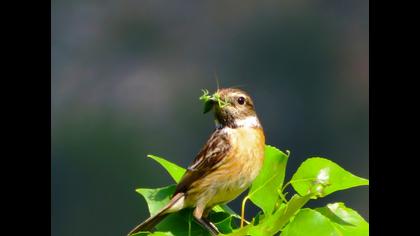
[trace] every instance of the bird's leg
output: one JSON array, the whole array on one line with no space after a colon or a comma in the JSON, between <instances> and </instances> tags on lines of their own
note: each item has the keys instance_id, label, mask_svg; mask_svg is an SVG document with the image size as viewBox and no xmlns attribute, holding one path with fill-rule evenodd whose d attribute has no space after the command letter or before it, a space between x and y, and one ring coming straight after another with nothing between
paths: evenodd
<instances>
[{"instance_id":1,"label":"bird's leg","mask_svg":"<svg viewBox=\"0 0 420 236\"><path fill-rule=\"evenodd\" d=\"M205 218L203 216L203 211L204 211L203 207L201 207L197 206L194 211L193 214L194 217L197 222L210 232L211 235L214 236L219 234L217 227ZM208 212L205 213L208 214Z\"/></svg>"},{"instance_id":2,"label":"bird's leg","mask_svg":"<svg viewBox=\"0 0 420 236\"><path fill-rule=\"evenodd\" d=\"M203 213L202 218L205 221L218 231L217 227L208 219L208 216L212 209L212 207L208 207L210 208L206 208Z\"/></svg>"}]
</instances>

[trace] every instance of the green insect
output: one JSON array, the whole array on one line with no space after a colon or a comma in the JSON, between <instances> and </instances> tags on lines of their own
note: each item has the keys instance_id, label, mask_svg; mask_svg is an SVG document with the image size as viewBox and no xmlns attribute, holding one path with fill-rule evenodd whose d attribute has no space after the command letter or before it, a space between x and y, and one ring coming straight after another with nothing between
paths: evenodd
<instances>
[{"instance_id":1,"label":"green insect","mask_svg":"<svg viewBox=\"0 0 420 236\"><path fill-rule=\"evenodd\" d=\"M210 95L209 96L209 91L206 89L202 89L203 95L198 98L204 102L204 113L206 113L211 110L212 106L213 106L213 102L217 102L220 108L222 108L228 105L228 102L225 101L220 98L220 96L217 91L214 94Z\"/></svg>"}]
</instances>

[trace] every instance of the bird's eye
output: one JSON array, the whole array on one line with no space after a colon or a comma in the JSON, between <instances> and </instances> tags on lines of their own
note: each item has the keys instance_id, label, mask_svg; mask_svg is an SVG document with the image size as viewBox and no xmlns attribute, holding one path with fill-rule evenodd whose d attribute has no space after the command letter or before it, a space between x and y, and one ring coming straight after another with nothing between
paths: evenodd
<instances>
[{"instance_id":1,"label":"bird's eye","mask_svg":"<svg viewBox=\"0 0 420 236\"><path fill-rule=\"evenodd\" d=\"M241 97L238 98L237 102L241 105L243 105L245 102L245 98L241 96Z\"/></svg>"}]
</instances>

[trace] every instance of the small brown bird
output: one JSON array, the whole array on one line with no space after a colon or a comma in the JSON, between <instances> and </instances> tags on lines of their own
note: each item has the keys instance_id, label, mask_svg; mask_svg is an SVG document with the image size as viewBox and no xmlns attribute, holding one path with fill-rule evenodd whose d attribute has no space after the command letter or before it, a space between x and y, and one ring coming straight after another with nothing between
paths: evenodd
<instances>
[{"instance_id":1,"label":"small brown bird","mask_svg":"<svg viewBox=\"0 0 420 236\"><path fill-rule=\"evenodd\" d=\"M169 213L176 212L189 207L194 208L193 215L196 221L209 231L213 236L219 233L217 227L206 218L214 206L228 202L234 199L249 187L260 171L263 164L264 156L265 138L263 130L254 108L254 104L250 96L242 90L234 88L219 89L205 101L205 112L214 109L215 114L216 128L212 135L193 161L178 184L170 202L157 213L133 229L128 235L141 231L149 231Z\"/></svg>"}]
</instances>

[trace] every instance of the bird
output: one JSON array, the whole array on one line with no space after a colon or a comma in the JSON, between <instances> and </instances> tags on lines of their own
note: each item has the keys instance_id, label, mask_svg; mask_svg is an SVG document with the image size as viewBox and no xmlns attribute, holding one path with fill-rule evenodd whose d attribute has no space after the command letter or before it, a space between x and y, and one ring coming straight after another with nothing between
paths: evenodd
<instances>
[{"instance_id":1,"label":"bird","mask_svg":"<svg viewBox=\"0 0 420 236\"><path fill-rule=\"evenodd\" d=\"M212 235L216 235L220 233L216 226L207 218L212 208L217 205L227 203L235 199L250 186L261 170L264 161L265 139L263 128L257 116L253 101L248 93L238 88L220 88L212 95L204 95L205 105L204 114L213 109L216 127L205 144L198 153L177 185L175 191L169 201L163 208L130 231L128 235L143 231L149 231L168 215L186 208L194 208L192 215L197 222Z\"/></svg>"}]
</instances>

